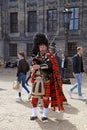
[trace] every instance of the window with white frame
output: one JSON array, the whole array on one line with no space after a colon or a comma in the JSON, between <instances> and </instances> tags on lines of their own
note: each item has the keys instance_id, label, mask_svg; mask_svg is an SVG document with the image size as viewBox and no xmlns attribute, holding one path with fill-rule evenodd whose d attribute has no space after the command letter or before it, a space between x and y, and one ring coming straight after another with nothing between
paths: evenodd
<instances>
[{"instance_id":1,"label":"window with white frame","mask_svg":"<svg viewBox=\"0 0 87 130\"><path fill-rule=\"evenodd\" d=\"M70 8L70 9L72 12L71 16L69 29L72 30L78 30L79 28L79 8L77 7L73 8Z\"/></svg>"}]
</instances>

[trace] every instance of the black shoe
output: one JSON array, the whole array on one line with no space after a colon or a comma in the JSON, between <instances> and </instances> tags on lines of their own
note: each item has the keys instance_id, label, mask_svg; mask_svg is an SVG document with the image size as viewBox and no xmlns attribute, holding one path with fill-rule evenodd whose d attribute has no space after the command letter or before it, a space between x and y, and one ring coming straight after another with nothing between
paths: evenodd
<instances>
[{"instance_id":1,"label":"black shoe","mask_svg":"<svg viewBox=\"0 0 87 130\"><path fill-rule=\"evenodd\" d=\"M46 117L42 117L42 121L44 122L48 122L48 118Z\"/></svg>"},{"instance_id":2,"label":"black shoe","mask_svg":"<svg viewBox=\"0 0 87 130\"><path fill-rule=\"evenodd\" d=\"M36 120L37 118L37 116L32 116L31 115L30 120Z\"/></svg>"}]
</instances>

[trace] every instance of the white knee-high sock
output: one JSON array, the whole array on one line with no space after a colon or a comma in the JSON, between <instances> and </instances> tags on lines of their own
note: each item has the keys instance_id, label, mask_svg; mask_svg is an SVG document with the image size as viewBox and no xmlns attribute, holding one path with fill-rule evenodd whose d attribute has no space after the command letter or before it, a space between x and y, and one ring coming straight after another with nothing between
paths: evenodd
<instances>
[{"instance_id":1,"label":"white knee-high sock","mask_svg":"<svg viewBox=\"0 0 87 130\"><path fill-rule=\"evenodd\" d=\"M43 108L43 115L41 116L45 117L48 117L49 108Z\"/></svg>"},{"instance_id":2,"label":"white knee-high sock","mask_svg":"<svg viewBox=\"0 0 87 130\"><path fill-rule=\"evenodd\" d=\"M32 116L37 116L37 107L33 108L32 109Z\"/></svg>"}]
</instances>

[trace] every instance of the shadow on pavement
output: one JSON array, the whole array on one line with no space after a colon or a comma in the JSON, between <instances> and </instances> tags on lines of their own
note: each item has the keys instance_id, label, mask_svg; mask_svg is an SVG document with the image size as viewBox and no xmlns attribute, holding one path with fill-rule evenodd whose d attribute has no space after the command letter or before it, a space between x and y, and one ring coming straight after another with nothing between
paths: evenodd
<instances>
[{"instance_id":1,"label":"shadow on pavement","mask_svg":"<svg viewBox=\"0 0 87 130\"><path fill-rule=\"evenodd\" d=\"M85 102L87 105L87 100Z\"/></svg>"},{"instance_id":2,"label":"shadow on pavement","mask_svg":"<svg viewBox=\"0 0 87 130\"><path fill-rule=\"evenodd\" d=\"M59 112L55 112L51 110L50 111L51 114L49 115L51 118L54 117L60 119L62 118L63 120L63 113L74 115L75 113L75 115L79 113L77 112L79 112L77 108L74 107L69 104L68 105L64 105L65 110L66 111L62 112L57 113Z\"/></svg>"},{"instance_id":3,"label":"shadow on pavement","mask_svg":"<svg viewBox=\"0 0 87 130\"><path fill-rule=\"evenodd\" d=\"M79 130L75 127L77 126L75 126L67 120L59 119L55 119L53 120L49 119L48 122L43 123L42 121L38 119L38 120L35 121L38 123L42 130ZM58 116L58 115L57 114L57 116ZM62 115L61 116L62 118ZM54 115L54 117L55 117L55 116Z\"/></svg>"},{"instance_id":4,"label":"shadow on pavement","mask_svg":"<svg viewBox=\"0 0 87 130\"><path fill-rule=\"evenodd\" d=\"M83 102L87 102L87 99L85 99L81 100L75 97L76 98L72 97L71 99L77 100Z\"/></svg>"},{"instance_id":5,"label":"shadow on pavement","mask_svg":"<svg viewBox=\"0 0 87 130\"><path fill-rule=\"evenodd\" d=\"M26 107L31 108L31 103L29 101L25 101L21 100L22 101L18 101L16 102Z\"/></svg>"},{"instance_id":6,"label":"shadow on pavement","mask_svg":"<svg viewBox=\"0 0 87 130\"><path fill-rule=\"evenodd\" d=\"M59 112L55 112L50 109L49 114L49 118L48 122L43 122L38 118L36 121L41 128L43 130L78 130L75 125L74 125L70 122L69 122L67 118L66 121L63 117L63 115L64 113L71 114L72 117L72 114L76 114L74 115L78 114L79 111L77 111L79 110L69 104L67 105L65 105L65 112L63 113L64 112L57 113ZM24 106L29 108L30 107L31 109L31 103L29 101L25 101L21 100L20 102L16 102L22 104L23 106L24 104ZM42 110L42 106L40 109ZM41 114L43 113L39 111Z\"/></svg>"},{"instance_id":7,"label":"shadow on pavement","mask_svg":"<svg viewBox=\"0 0 87 130\"><path fill-rule=\"evenodd\" d=\"M70 114L76 114L74 115L78 114L79 110L78 112L78 109L74 107L69 104L64 106L65 108L65 113Z\"/></svg>"},{"instance_id":8,"label":"shadow on pavement","mask_svg":"<svg viewBox=\"0 0 87 130\"><path fill-rule=\"evenodd\" d=\"M76 114L74 115L78 114L79 111L74 107L70 105L65 105L65 112L63 113L64 112L57 113L59 112L55 112L51 110L49 112L49 118L48 122L43 123L42 121L38 119L37 121L36 119L36 121L42 129L43 130L79 130L75 127L77 126L75 126L70 122L69 122L67 118L66 121L63 117L63 115L64 113L71 114L72 117L72 114Z\"/></svg>"},{"instance_id":9,"label":"shadow on pavement","mask_svg":"<svg viewBox=\"0 0 87 130\"><path fill-rule=\"evenodd\" d=\"M78 96L78 92L72 92L73 94L77 94ZM84 94L86 93L81 93Z\"/></svg>"},{"instance_id":10,"label":"shadow on pavement","mask_svg":"<svg viewBox=\"0 0 87 130\"><path fill-rule=\"evenodd\" d=\"M8 89L4 89L0 88L0 91L6 91Z\"/></svg>"}]
</instances>

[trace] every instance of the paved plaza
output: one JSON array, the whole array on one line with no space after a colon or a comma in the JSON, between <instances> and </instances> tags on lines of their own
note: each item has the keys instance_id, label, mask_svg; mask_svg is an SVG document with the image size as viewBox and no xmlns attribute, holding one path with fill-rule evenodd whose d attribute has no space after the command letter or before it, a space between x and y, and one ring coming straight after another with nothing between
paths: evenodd
<instances>
[{"instance_id":1,"label":"paved plaza","mask_svg":"<svg viewBox=\"0 0 87 130\"><path fill-rule=\"evenodd\" d=\"M40 107L38 107L38 116L39 118L35 121L30 121L31 111L31 104L28 100L28 96L24 89L23 88L22 95L22 101L18 102L16 102L17 91L13 90L12 88L12 84L15 79L16 73L16 69L12 69L8 68L10 69L4 69L0 70L0 130L87 130L87 101L82 101L77 99L77 90L72 94L72 98L71 100L68 94L68 88L72 85L63 85L63 89L68 101L68 104L65 104L65 111L63 112L54 112L50 110L49 114L49 118L48 122L44 123L41 120L42 112L42 108ZM86 76L83 80L83 89L82 87L83 95L85 95L87 98L87 78ZM73 79L71 79L72 84L76 81Z\"/></svg>"}]
</instances>

